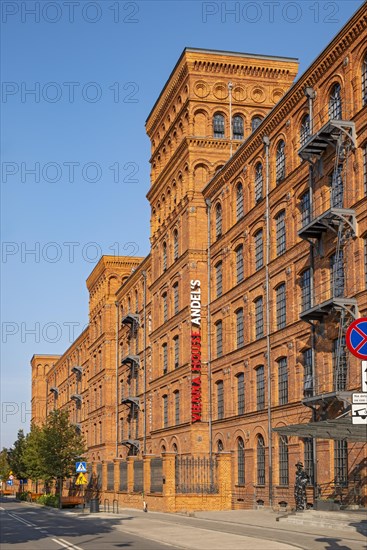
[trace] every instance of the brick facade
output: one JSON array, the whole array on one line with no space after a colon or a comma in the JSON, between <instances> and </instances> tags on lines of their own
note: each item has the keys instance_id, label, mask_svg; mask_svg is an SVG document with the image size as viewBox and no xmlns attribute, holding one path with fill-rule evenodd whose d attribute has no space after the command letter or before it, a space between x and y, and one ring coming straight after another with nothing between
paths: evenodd
<instances>
[{"instance_id":1,"label":"brick facade","mask_svg":"<svg viewBox=\"0 0 367 550\"><path fill-rule=\"evenodd\" d=\"M344 294L361 317L367 315L366 269L367 201L367 134L366 47L367 14L364 5L291 88L297 72L297 60L204 50L185 49L148 117L145 128L151 141L151 186L147 196L151 206L151 253L145 258L103 257L86 281L90 295L90 321L88 327L62 357L36 356L32 358L32 419L39 424L54 407L69 407L72 421L80 427L88 445L88 463L103 463L103 488L106 492L105 463L115 461L115 492L120 460L128 462L128 490L119 503L141 506L141 495L133 495L133 462L143 460L145 498L153 508L176 511L186 509L293 505L294 464L299 460L317 460L317 484L321 486L322 496L334 495L337 459L334 440L317 440L316 453L310 455L310 442L293 435L287 439L272 429L321 419L322 414L337 416L341 405L335 395L324 411L316 397L335 391L335 370L343 374L343 390L360 390L359 361L347 355L345 370L341 358L340 308L332 307L318 320L302 317L307 299L308 269L312 269L312 307L328 301L338 271L329 267L343 248ZM323 128L331 116L330 96L340 84L341 119L354 123L356 141L346 150L329 145L313 166L311 207L304 197L310 190L310 163L297 154L309 137ZM175 456L217 456L219 495L177 495L175 489ZM355 223L342 242L331 228L312 245L299 231L316 216L322 215L334 198L335 168L343 164L344 204ZM190 282L200 280L201 298L201 421L193 422L191 402L192 388L190 298ZM366 444L348 443L344 500L357 493L359 504L366 504ZM150 457L162 456L165 481L162 495L150 494L146 479L150 473ZM306 86L314 91L311 122L307 117L311 105L305 94ZM308 353L312 358L311 373L306 373ZM301 400L312 396L314 401L307 407ZM253 118L264 119L258 127Z\"/></svg>"}]
</instances>

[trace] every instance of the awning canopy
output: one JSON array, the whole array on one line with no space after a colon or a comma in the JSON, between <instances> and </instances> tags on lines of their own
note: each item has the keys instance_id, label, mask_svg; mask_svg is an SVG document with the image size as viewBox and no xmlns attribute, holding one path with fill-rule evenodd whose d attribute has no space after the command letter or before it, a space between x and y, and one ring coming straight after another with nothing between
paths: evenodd
<instances>
[{"instance_id":1,"label":"awning canopy","mask_svg":"<svg viewBox=\"0 0 367 550\"><path fill-rule=\"evenodd\" d=\"M332 439L337 440L344 439L353 442L367 442L367 425L353 425L351 417L343 418L292 425L273 428L273 431L285 436L297 436L303 438Z\"/></svg>"}]
</instances>

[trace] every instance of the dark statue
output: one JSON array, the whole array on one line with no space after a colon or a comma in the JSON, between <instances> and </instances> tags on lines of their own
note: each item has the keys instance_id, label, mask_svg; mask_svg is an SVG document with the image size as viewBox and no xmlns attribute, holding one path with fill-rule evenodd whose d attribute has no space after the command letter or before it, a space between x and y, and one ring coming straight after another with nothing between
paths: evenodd
<instances>
[{"instance_id":1,"label":"dark statue","mask_svg":"<svg viewBox=\"0 0 367 550\"><path fill-rule=\"evenodd\" d=\"M309 481L309 475L305 472L302 461L296 464L296 471L294 493L296 506L296 510L304 510L306 507L306 487Z\"/></svg>"}]
</instances>

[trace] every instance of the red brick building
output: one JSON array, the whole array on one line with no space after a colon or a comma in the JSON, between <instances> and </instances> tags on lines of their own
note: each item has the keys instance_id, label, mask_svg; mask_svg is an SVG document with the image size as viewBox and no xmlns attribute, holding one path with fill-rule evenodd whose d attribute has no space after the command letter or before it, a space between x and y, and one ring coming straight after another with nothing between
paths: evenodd
<instances>
[{"instance_id":1,"label":"red brick building","mask_svg":"<svg viewBox=\"0 0 367 550\"><path fill-rule=\"evenodd\" d=\"M345 348L345 330L354 318L367 315L367 11L363 5L296 83L297 65L296 59L185 48L147 119L146 128L152 144L151 185L147 197L151 205L151 254L145 258L103 257L87 280L90 297L90 325L62 357L34 356L32 360L32 408L34 421L41 422L53 407L66 407L87 440L89 462L101 478L103 492L123 503L139 504L142 492L156 509L252 507L258 505L293 506L295 463L302 459L311 480L308 499L331 496L340 501L366 504L366 447L363 426L352 425L350 414L351 393L361 388L360 363Z\"/></svg>"}]
</instances>

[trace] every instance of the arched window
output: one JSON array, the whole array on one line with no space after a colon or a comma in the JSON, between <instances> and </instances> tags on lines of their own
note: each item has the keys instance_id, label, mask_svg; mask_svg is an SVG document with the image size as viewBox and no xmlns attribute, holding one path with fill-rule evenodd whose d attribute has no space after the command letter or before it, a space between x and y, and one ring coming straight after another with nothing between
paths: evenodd
<instances>
[{"instance_id":1,"label":"arched window","mask_svg":"<svg viewBox=\"0 0 367 550\"><path fill-rule=\"evenodd\" d=\"M276 184L278 185L285 177L285 142L282 140L280 140L277 146L276 155Z\"/></svg>"},{"instance_id":2,"label":"arched window","mask_svg":"<svg viewBox=\"0 0 367 550\"><path fill-rule=\"evenodd\" d=\"M258 116L254 116L252 119L251 123L251 127L252 131L255 131L260 125L263 119L262 117Z\"/></svg>"},{"instance_id":3,"label":"arched window","mask_svg":"<svg viewBox=\"0 0 367 550\"><path fill-rule=\"evenodd\" d=\"M263 167L261 162L256 163L255 172L255 202L257 203L262 200L263 196Z\"/></svg>"},{"instance_id":4,"label":"arched window","mask_svg":"<svg viewBox=\"0 0 367 550\"><path fill-rule=\"evenodd\" d=\"M225 449L224 448L222 440L219 439L217 442L217 452L221 452Z\"/></svg>"},{"instance_id":5,"label":"arched window","mask_svg":"<svg viewBox=\"0 0 367 550\"><path fill-rule=\"evenodd\" d=\"M240 373L236 376L237 380L237 415L241 415L245 413L245 394L244 377L244 373Z\"/></svg>"},{"instance_id":6,"label":"arched window","mask_svg":"<svg viewBox=\"0 0 367 550\"><path fill-rule=\"evenodd\" d=\"M178 231L176 228L173 233L173 252L174 260L177 260L179 256L179 250L178 235Z\"/></svg>"},{"instance_id":7,"label":"arched window","mask_svg":"<svg viewBox=\"0 0 367 550\"><path fill-rule=\"evenodd\" d=\"M216 238L219 238L222 234L222 208L220 203L219 202L216 206L216 216L215 220L216 224Z\"/></svg>"},{"instance_id":8,"label":"arched window","mask_svg":"<svg viewBox=\"0 0 367 550\"><path fill-rule=\"evenodd\" d=\"M163 306L163 320L165 323L168 319L168 299L166 291L162 296Z\"/></svg>"},{"instance_id":9,"label":"arched window","mask_svg":"<svg viewBox=\"0 0 367 550\"><path fill-rule=\"evenodd\" d=\"M175 425L179 425L180 423L180 393L178 390L174 392L175 406Z\"/></svg>"},{"instance_id":10,"label":"arched window","mask_svg":"<svg viewBox=\"0 0 367 550\"><path fill-rule=\"evenodd\" d=\"M245 448L243 439L240 436L237 440L237 467L238 481L238 485L244 485L245 483Z\"/></svg>"},{"instance_id":11,"label":"arched window","mask_svg":"<svg viewBox=\"0 0 367 550\"><path fill-rule=\"evenodd\" d=\"M217 419L219 420L224 418L224 394L223 381L218 381L216 385L217 387Z\"/></svg>"},{"instance_id":12,"label":"arched window","mask_svg":"<svg viewBox=\"0 0 367 550\"><path fill-rule=\"evenodd\" d=\"M238 183L236 187L236 220L238 221L243 217L244 213L243 189L242 183Z\"/></svg>"},{"instance_id":13,"label":"arched window","mask_svg":"<svg viewBox=\"0 0 367 550\"><path fill-rule=\"evenodd\" d=\"M168 348L167 343L164 343L162 346L162 358L163 370L163 374L166 374L168 371Z\"/></svg>"},{"instance_id":14,"label":"arched window","mask_svg":"<svg viewBox=\"0 0 367 550\"><path fill-rule=\"evenodd\" d=\"M163 395L162 397L163 405L163 427L167 427L168 425L168 397L167 395Z\"/></svg>"},{"instance_id":15,"label":"arched window","mask_svg":"<svg viewBox=\"0 0 367 550\"><path fill-rule=\"evenodd\" d=\"M362 64L362 104L365 105L367 104L367 53L366 51Z\"/></svg>"},{"instance_id":16,"label":"arched window","mask_svg":"<svg viewBox=\"0 0 367 550\"><path fill-rule=\"evenodd\" d=\"M167 246L166 242L163 242L162 247L162 264L163 270L164 272L167 268Z\"/></svg>"},{"instance_id":17,"label":"arched window","mask_svg":"<svg viewBox=\"0 0 367 550\"><path fill-rule=\"evenodd\" d=\"M339 83L335 83L332 88L330 93L329 100L329 118L332 120L340 120L342 117L342 104L341 91L341 87Z\"/></svg>"},{"instance_id":18,"label":"arched window","mask_svg":"<svg viewBox=\"0 0 367 550\"><path fill-rule=\"evenodd\" d=\"M239 245L236 249L236 280L237 284L238 284L243 281L244 277L244 262L243 245Z\"/></svg>"},{"instance_id":19,"label":"arched window","mask_svg":"<svg viewBox=\"0 0 367 550\"><path fill-rule=\"evenodd\" d=\"M310 119L309 114L305 114L303 118L302 119L300 130L300 143L301 147L305 144L307 140L310 135Z\"/></svg>"},{"instance_id":20,"label":"arched window","mask_svg":"<svg viewBox=\"0 0 367 550\"><path fill-rule=\"evenodd\" d=\"M257 484L260 485L265 485L265 445L264 440L262 435L258 435L257 442Z\"/></svg>"},{"instance_id":21,"label":"arched window","mask_svg":"<svg viewBox=\"0 0 367 550\"><path fill-rule=\"evenodd\" d=\"M176 443L173 443L172 448L172 452L176 454L178 454L178 450L177 445Z\"/></svg>"},{"instance_id":22,"label":"arched window","mask_svg":"<svg viewBox=\"0 0 367 550\"><path fill-rule=\"evenodd\" d=\"M214 138L224 138L225 136L225 120L224 116L220 113L216 113L213 118L213 132Z\"/></svg>"},{"instance_id":23,"label":"arched window","mask_svg":"<svg viewBox=\"0 0 367 550\"><path fill-rule=\"evenodd\" d=\"M237 348L241 348L244 344L244 316L243 309L241 308L236 311L236 332Z\"/></svg>"},{"instance_id":24,"label":"arched window","mask_svg":"<svg viewBox=\"0 0 367 550\"><path fill-rule=\"evenodd\" d=\"M287 358L283 357L277 361L278 363L278 397L279 405L283 405L288 403L288 375Z\"/></svg>"},{"instance_id":25,"label":"arched window","mask_svg":"<svg viewBox=\"0 0 367 550\"><path fill-rule=\"evenodd\" d=\"M258 270L262 268L263 266L263 231L264 230L260 229L255 233L254 237L255 245L255 269Z\"/></svg>"},{"instance_id":26,"label":"arched window","mask_svg":"<svg viewBox=\"0 0 367 550\"><path fill-rule=\"evenodd\" d=\"M288 440L287 436L280 436L279 443L279 484L282 486L287 486L289 483L289 468L288 445Z\"/></svg>"},{"instance_id":27,"label":"arched window","mask_svg":"<svg viewBox=\"0 0 367 550\"><path fill-rule=\"evenodd\" d=\"M286 249L286 233L285 214L285 210L281 210L275 218L276 230L276 252L277 256L279 256L284 253L285 253Z\"/></svg>"},{"instance_id":28,"label":"arched window","mask_svg":"<svg viewBox=\"0 0 367 550\"><path fill-rule=\"evenodd\" d=\"M220 320L215 324L216 334L216 354L217 358L221 357L223 352L223 332L222 321Z\"/></svg>"},{"instance_id":29,"label":"arched window","mask_svg":"<svg viewBox=\"0 0 367 550\"><path fill-rule=\"evenodd\" d=\"M242 116L238 115L235 115L232 120L232 131L233 139L239 139L239 140L243 139L244 135L244 125Z\"/></svg>"},{"instance_id":30,"label":"arched window","mask_svg":"<svg viewBox=\"0 0 367 550\"><path fill-rule=\"evenodd\" d=\"M280 330L286 326L286 288L285 283L281 283L275 290L276 296L276 317L277 329Z\"/></svg>"}]
</instances>

